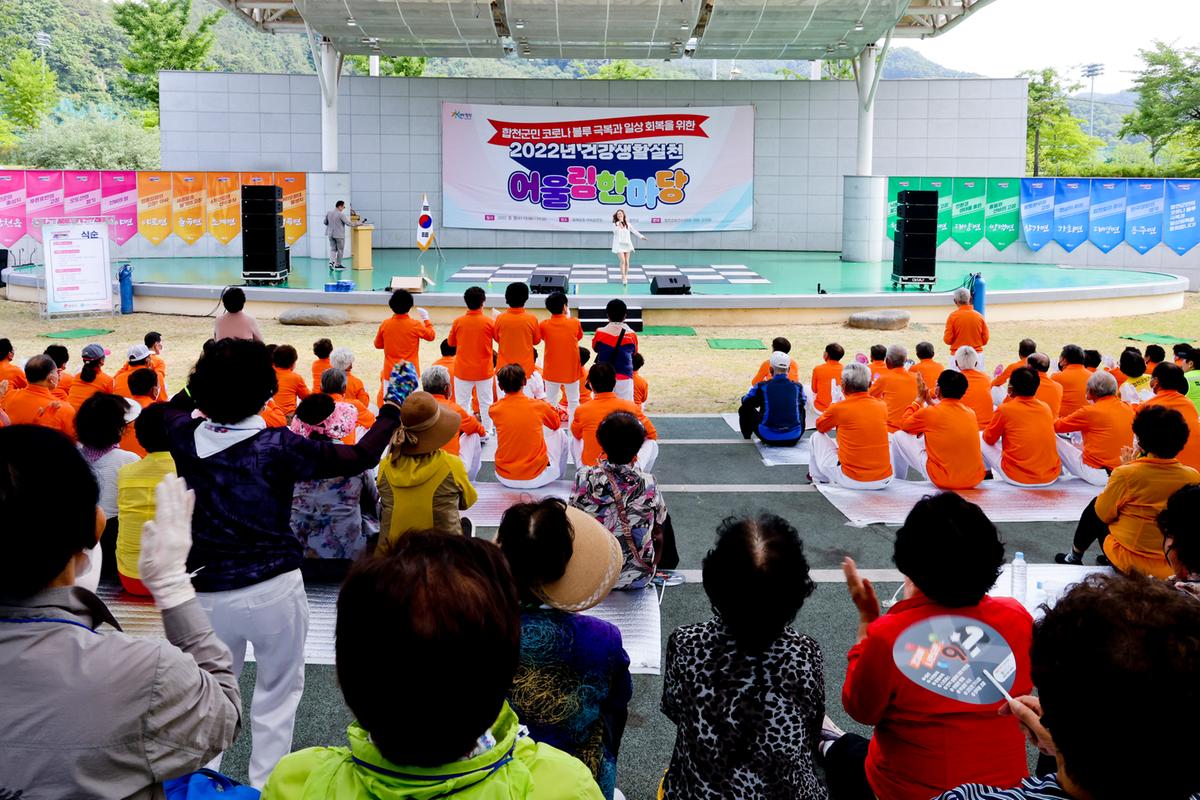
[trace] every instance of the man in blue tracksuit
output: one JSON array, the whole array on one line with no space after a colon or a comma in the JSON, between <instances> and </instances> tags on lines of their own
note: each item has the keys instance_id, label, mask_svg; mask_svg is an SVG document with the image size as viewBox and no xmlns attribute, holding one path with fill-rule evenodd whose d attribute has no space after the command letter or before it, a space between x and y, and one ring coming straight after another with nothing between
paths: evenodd
<instances>
[{"instance_id":1,"label":"man in blue tracksuit","mask_svg":"<svg viewBox=\"0 0 1200 800\"><path fill-rule=\"evenodd\" d=\"M745 439L749 439L755 431L764 445L785 447L797 445L805 429L805 411L806 399L803 387L800 383L791 381L787 376L791 358L783 352L773 352L770 358L771 378L755 385L743 398L739 411L740 430Z\"/></svg>"}]
</instances>

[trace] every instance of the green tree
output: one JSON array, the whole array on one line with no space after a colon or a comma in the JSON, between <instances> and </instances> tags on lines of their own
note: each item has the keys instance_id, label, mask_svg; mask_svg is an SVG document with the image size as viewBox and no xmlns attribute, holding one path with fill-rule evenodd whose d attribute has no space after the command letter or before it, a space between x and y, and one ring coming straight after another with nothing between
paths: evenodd
<instances>
[{"instance_id":1,"label":"green tree","mask_svg":"<svg viewBox=\"0 0 1200 800\"><path fill-rule=\"evenodd\" d=\"M427 64L427 57L404 57L380 56L380 76L409 77L420 77L424 74ZM369 75L369 56L351 55L345 59L353 70L354 74Z\"/></svg>"},{"instance_id":2,"label":"green tree","mask_svg":"<svg viewBox=\"0 0 1200 800\"><path fill-rule=\"evenodd\" d=\"M1069 114L1065 116L1053 116L1046 119L1041 126L1039 142L1040 146L1040 166L1042 173L1054 175L1077 175L1088 170L1095 160L1098 148L1103 144L1102 140L1087 135L1078 119ZM1028 152L1028 157L1032 158L1033 154ZM1041 174L1035 170L1034 175Z\"/></svg>"},{"instance_id":3,"label":"green tree","mask_svg":"<svg viewBox=\"0 0 1200 800\"><path fill-rule=\"evenodd\" d=\"M193 0L128 0L113 6L114 19L130 38L128 53L120 61L129 74L120 81L130 95L145 104L157 109L159 94L158 74L160 70L198 70L203 68L215 38L212 29L225 13L218 11L202 16L193 29L189 27Z\"/></svg>"},{"instance_id":4,"label":"green tree","mask_svg":"<svg viewBox=\"0 0 1200 800\"><path fill-rule=\"evenodd\" d=\"M615 60L601 65L594 74L587 76L591 79L612 80L634 80L649 79L655 77L655 71L653 67L638 65L628 60Z\"/></svg>"},{"instance_id":5,"label":"green tree","mask_svg":"<svg viewBox=\"0 0 1200 800\"><path fill-rule=\"evenodd\" d=\"M50 169L156 169L160 162L158 134L129 119L116 119L93 114L60 122L50 122L23 136L13 151L11 159L16 163L26 167Z\"/></svg>"},{"instance_id":6,"label":"green tree","mask_svg":"<svg viewBox=\"0 0 1200 800\"><path fill-rule=\"evenodd\" d=\"M1083 131L1078 120L1071 115L1066 95L1081 88L1079 84L1065 85L1053 67L1040 70L1023 72L1019 76L1028 78L1027 147L1030 170L1034 176L1040 175L1043 165L1053 161L1057 169L1070 162L1085 163L1091 160L1091 156L1099 142L1087 136ZM1054 147L1053 156L1043 153L1043 144Z\"/></svg>"},{"instance_id":7,"label":"green tree","mask_svg":"<svg viewBox=\"0 0 1200 800\"><path fill-rule=\"evenodd\" d=\"M1142 135L1150 142L1151 157L1156 157L1162 148L1173 140L1182 139L1194 144L1200 140L1200 50L1193 48L1176 49L1159 40L1151 50L1142 50L1139 54L1145 64L1134 81L1138 97L1135 111L1125 117L1121 136Z\"/></svg>"},{"instance_id":8,"label":"green tree","mask_svg":"<svg viewBox=\"0 0 1200 800\"><path fill-rule=\"evenodd\" d=\"M35 58L32 52L27 49L19 49L0 72L0 110L7 121L18 130L35 130L57 104L59 95L55 73L49 69L43 59Z\"/></svg>"}]
</instances>

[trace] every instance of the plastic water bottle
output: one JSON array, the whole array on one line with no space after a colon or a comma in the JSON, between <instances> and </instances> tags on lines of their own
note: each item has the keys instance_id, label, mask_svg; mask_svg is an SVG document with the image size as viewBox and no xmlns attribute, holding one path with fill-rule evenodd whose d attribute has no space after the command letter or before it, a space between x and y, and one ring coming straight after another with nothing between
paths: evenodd
<instances>
[{"instance_id":1,"label":"plastic water bottle","mask_svg":"<svg viewBox=\"0 0 1200 800\"><path fill-rule=\"evenodd\" d=\"M1023 552L1017 551L1011 565L1011 576L1012 582L1011 593L1013 598L1024 604L1026 600L1027 592L1027 564Z\"/></svg>"}]
</instances>

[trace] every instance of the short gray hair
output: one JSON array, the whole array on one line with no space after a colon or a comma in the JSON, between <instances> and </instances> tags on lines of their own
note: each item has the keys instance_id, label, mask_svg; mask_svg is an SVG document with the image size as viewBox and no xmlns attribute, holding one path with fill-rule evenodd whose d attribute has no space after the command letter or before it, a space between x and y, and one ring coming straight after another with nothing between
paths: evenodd
<instances>
[{"instance_id":1,"label":"short gray hair","mask_svg":"<svg viewBox=\"0 0 1200 800\"><path fill-rule=\"evenodd\" d=\"M325 394L344 394L347 387L347 376L344 370L336 367L332 367L323 371L320 378L321 392Z\"/></svg>"},{"instance_id":2,"label":"short gray hair","mask_svg":"<svg viewBox=\"0 0 1200 800\"><path fill-rule=\"evenodd\" d=\"M1086 389L1093 397L1100 398L1112 396L1116 395L1118 388L1116 378L1109 373L1098 369L1088 380L1086 385Z\"/></svg>"},{"instance_id":3,"label":"short gray hair","mask_svg":"<svg viewBox=\"0 0 1200 800\"><path fill-rule=\"evenodd\" d=\"M340 347L333 350L330 355L330 365L341 370L348 371L353 367L355 358L353 352L349 349L344 347Z\"/></svg>"},{"instance_id":4,"label":"short gray hair","mask_svg":"<svg viewBox=\"0 0 1200 800\"><path fill-rule=\"evenodd\" d=\"M426 369L421 376L421 383L424 391L431 394L444 395L448 394L451 377L448 370L443 366L439 365L435 365Z\"/></svg>"},{"instance_id":5,"label":"short gray hair","mask_svg":"<svg viewBox=\"0 0 1200 800\"><path fill-rule=\"evenodd\" d=\"M979 362L978 352L973 347L964 345L959 347L954 356L954 360L960 371L975 369Z\"/></svg>"},{"instance_id":6,"label":"short gray hair","mask_svg":"<svg viewBox=\"0 0 1200 800\"><path fill-rule=\"evenodd\" d=\"M890 368L894 368L902 366L908 358L907 350L903 345L893 344L888 347L885 359L886 366Z\"/></svg>"},{"instance_id":7,"label":"short gray hair","mask_svg":"<svg viewBox=\"0 0 1200 800\"><path fill-rule=\"evenodd\" d=\"M867 366L857 362L853 362L843 366L842 377L842 388L845 395L868 391L870 385L871 375Z\"/></svg>"},{"instance_id":8,"label":"short gray hair","mask_svg":"<svg viewBox=\"0 0 1200 800\"><path fill-rule=\"evenodd\" d=\"M952 295L953 300L956 305L965 305L969 304L971 300L969 290L964 287L960 287L955 289Z\"/></svg>"}]
</instances>

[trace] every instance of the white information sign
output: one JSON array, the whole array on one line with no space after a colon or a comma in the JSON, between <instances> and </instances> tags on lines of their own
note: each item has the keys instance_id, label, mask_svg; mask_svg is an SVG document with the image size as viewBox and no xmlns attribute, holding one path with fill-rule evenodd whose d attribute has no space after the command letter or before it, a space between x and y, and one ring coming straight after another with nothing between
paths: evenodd
<instances>
[{"instance_id":1,"label":"white information sign","mask_svg":"<svg viewBox=\"0 0 1200 800\"><path fill-rule=\"evenodd\" d=\"M102 311L111 312L113 308L112 275L109 258L109 238L108 225L102 221L47 223L42 228L45 253L46 309L47 315Z\"/></svg>"}]
</instances>

